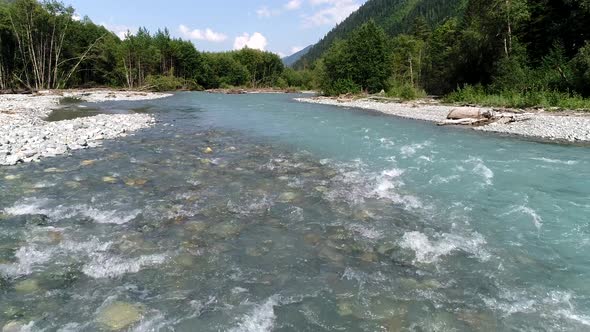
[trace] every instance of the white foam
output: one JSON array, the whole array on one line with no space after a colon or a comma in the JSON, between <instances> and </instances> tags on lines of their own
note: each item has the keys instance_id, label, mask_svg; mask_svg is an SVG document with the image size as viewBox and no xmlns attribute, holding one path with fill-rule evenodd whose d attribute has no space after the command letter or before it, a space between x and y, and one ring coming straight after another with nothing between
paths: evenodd
<instances>
[{"instance_id":1,"label":"white foam","mask_svg":"<svg viewBox=\"0 0 590 332\"><path fill-rule=\"evenodd\" d=\"M83 266L82 272L91 277L96 278L114 278L129 273L138 273L143 267L162 264L167 260L168 256L163 254L147 255L134 258L125 258L104 254L95 254L90 256L90 262Z\"/></svg>"},{"instance_id":2,"label":"white foam","mask_svg":"<svg viewBox=\"0 0 590 332\"><path fill-rule=\"evenodd\" d=\"M574 313L572 310L567 309L563 309L556 312L565 318L568 319L572 320L584 325L589 326L590 326L590 316L587 316Z\"/></svg>"},{"instance_id":3,"label":"white foam","mask_svg":"<svg viewBox=\"0 0 590 332\"><path fill-rule=\"evenodd\" d=\"M97 209L86 205L77 205L69 206L57 205L50 207L53 203L51 200L33 198L24 200L20 203L18 203L11 207L4 209L4 212L11 215L45 215L54 220L59 220L68 219L80 215L90 218L99 223L112 224L124 224L136 218L141 212L141 210L133 210L125 212L117 211L109 211Z\"/></svg>"},{"instance_id":4,"label":"white foam","mask_svg":"<svg viewBox=\"0 0 590 332\"><path fill-rule=\"evenodd\" d=\"M540 158L531 158L531 160L542 161L548 163L556 164L575 165L579 163L579 161L571 160L565 160L553 159L542 157Z\"/></svg>"},{"instance_id":5,"label":"white foam","mask_svg":"<svg viewBox=\"0 0 590 332\"><path fill-rule=\"evenodd\" d=\"M99 223L104 224L117 224L119 225L124 224L136 218L141 212L141 210L132 210L124 213L116 211L106 211L88 207L84 210L80 211L82 215L92 219Z\"/></svg>"},{"instance_id":6,"label":"white foam","mask_svg":"<svg viewBox=\"0 0 590 332\"><path fill-rule=\"evenodd\" d=\"M264 303L255 307L250 313L243 316L237 326L229 330L231 332L257 332L272 331L276 317L274 311L274 307L278 305L278 296L275 295L270 298Z\"/></svg>"},{"instance_id":7,"label":"white foam","mask_svg":"<svg viewBox=\"0 0 590 332\"><path fill-rule=\"evenodd\" d=\"M358 225L354 225L350 227L350 229L364 237L371 240L375 240L379 239L383 237L383 233L373 228L372 228L365 226Z\"/></svg>"},{"instance_id":8,"label":"white foam","mask_svg":"<svg viewBox=\"0 0 590 332\"><path fill-rule=\"evenodd\" d=\"M543 219L539 216L535 210L525 205L520 205L522 206L517 206L508 212L504 214L502 216L518 213L524 214L531 217L534 226L539 230L542 228L543 224Z\"/></svg>"},{"instance_id":9,"label":"white foam","mask_svg":"<svg viewBox=\"0 0 590 332\"><path fill-rule=\"evenodd\" d=\"M461 250L470 254L484 261L489 259L489 254L481 248L486 242L484 238L478 233L474 233L469 237L465 237L454 234L444 234L440 235L439 239L435 241L431 241L426 235L420 232L415 231L405 233L400 243L401 248L409 249L415 252L415 261L422 263L433 263L438 261L442 256L446 256L457 250Z\"/></svg>"},{"instance_id":10,"label":"white foam","mask_svg":"<svg viewBox=\"0 0 590 332\"><path fill-rule=\"evenodd\" d=\"M29 246L24 246L18 249L15 254L15 258L17 259L17 263L7 264L0 264L0 273L8 277L18 277L31 274L34 270L35 266L43 264L49 261L54 254L54 249L40 249L35 245L31 245Z\"/></svg>"},{"instance_id":11,"label":"white foam","mask_svg":"<svg viewBox=\"0 0 590 332\"><path fill-rule=\"evenodd\" d=\"M474 168L472 170L473 173L478 176L482 177L484 180L486 185L491 185L493 184L492 180L494 177L494 172L484 164L483 160L479 158L470 157L466 162L474 164Z\"/></svg>"},{"instance_id":12,"label":"white foam","mask_svg":"<svg viewBox=\"0 0 590 332\"><path fill-rule=\"evenodd\" d=\"M423 149L431 144L431 142L427 141L426 142L420 143L415 143L410 145L406 145L402 147L400 151L403 157L408 158L414 156L418 151Z\"/></svg>"}]
</instances>

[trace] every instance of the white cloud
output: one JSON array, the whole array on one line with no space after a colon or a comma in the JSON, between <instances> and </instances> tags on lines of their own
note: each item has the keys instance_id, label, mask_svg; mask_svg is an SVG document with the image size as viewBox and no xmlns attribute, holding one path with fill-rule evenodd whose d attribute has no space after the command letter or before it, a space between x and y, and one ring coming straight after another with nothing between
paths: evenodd
<instances>
[{"instance_id":1,"label":"white cloud","mask_svg":"<svg viewBox=\"0 0 590 332\"><path fill-rule=\"evenodd\" d=\"M264 6L262 7L260 7L256 12L258 16L258 17L265 18L272 16L272 14L268 7Z\"/></svg>"},{"instance_id":2,"label":"white cloud","mask_svg":"<svg viewBox=\"0 0 590 332\"><path fill-rule=\"evenodd\" d=\"M264 50L268 44L267 40L260 32L256 32L251 35L247 33L244 34L235 38L234 45L234 49L238 50L247 47L253 49Z\"/></svg>"},{"instance_id":3,"label":"white cloud","mask_svg":"<svg viewBox=\"0 0 590 332\"><path fill-rule=\"evenodd\" d=\"M99 24L103 26L107 29L114 33L122 40L126 39L128 35L135 35L139 29L135 27L131 27L123 25L115 25L103 23Z\"/></svg>"},{"instance_id":4,"label":"white cloud","mask_svg":"<svg viewBox=\"0 0 590 332\"><path fill-rule=\"evenodd\" d=\"M293 46L291 49L291 54L294 54L302 50L303 48L304 47L297 46Z\"/></svg>"},{"instance_id":5,"label":"white cloud","mask_svg":"<svg viewBox=\"0 0 590 332\"><path fill-rule=\"evenodd\" d=\"M273 16L277 16L281 14L281 11L276 9L270 9L266 6L261 6L256 12L258 17L261 18L269 18Z\"/></svg>"},{"instance_id":6,"label":"white cloud","mask_svg":"<svg viewBox=\"0 0 590 332\"><path fill-rule=\"evenodd\" d=\"M227 36L221 33L215 32L209 28L202 30L196 29L192 30L184 25L180 25L179 30L183 38L198 40L203 40L213 42L221 42L226 40Z\"/></svg>"},{"instance_id":7,"label":"white cloud","mask_svg":"<svg viewBox=\"0 0 590 332\"><path fill-rule=\"evenodd\" d=\"M336 24L341 22L361 6L355 0L310 0L311 5L315 7L322 7L311 15L304 16L303 26L308 28L318 26Z\"/></svg>"},{"instance_id":8,"label":"white cloud","mask_svg":"<svg viewBox=\"0 0 590 332\"><path fill-rule=\"evenodd\" d=\"M72 16L72 20L77 21L81 21L82 19L82 18L79 14L75 13Z\"/></svg>"},{"instance_id":9,"label":"white cloud","mask_svg":"<svg viewBox=\"0 0 590 332\"><path fill-rule=\"evenodd\" d=\"M300 8L302 4L303 0L290 0L285 6L286 9L289 10L295 10Z\"/></svg>"}]
</instances>

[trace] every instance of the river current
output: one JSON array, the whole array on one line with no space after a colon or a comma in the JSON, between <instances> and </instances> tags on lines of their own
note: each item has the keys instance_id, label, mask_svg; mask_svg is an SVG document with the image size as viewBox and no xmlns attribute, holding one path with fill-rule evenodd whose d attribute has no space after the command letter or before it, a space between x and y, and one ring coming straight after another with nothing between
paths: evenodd
<instances>
[{"instance_id":1,"label":"river current","mask_svg":"<svg viewBox=\"0 0 590 332\"><path fill-rule=\"evenodd\" d=\"M549 144L484 134L356 110L294 102L291 94L220 95L200 93L179 93L164 100L73 105L68 112L150 112L159 120L154 127L99 147L31 164L0 168L0 326L18 327L31 331L568 331L590 331L590 151L588 147ZM64 113L53 116L57 120L69 117Z\"/></svg>"}]
</instances>

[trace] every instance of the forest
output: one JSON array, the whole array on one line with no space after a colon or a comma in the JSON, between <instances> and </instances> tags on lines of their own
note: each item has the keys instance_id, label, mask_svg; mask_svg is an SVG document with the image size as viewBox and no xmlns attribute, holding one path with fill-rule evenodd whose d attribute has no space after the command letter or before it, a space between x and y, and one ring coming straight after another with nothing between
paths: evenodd
<instances>
[{"instance_id":1,"label":"forest","mask_svg":"<svg viewBox=\"0 0 590 332\"><path fill-rule=\"evenodd\" d=\"M165 90L187 89L194 90L240 86L257 87L288 86L283 76L284 67L278 55L251 49L219 53L199 52L192 42L171 37L167 28L153 33L142 27L136 34L129 34L122 40L102 26L93 23L89 18L75 19L73 8L57 1L16 0L12 1L0 0L0 90L26 89L31 90L66 88L121 87L134 89Z\"/></svg>"},{"instance_id":2,"label":"forest","mask_svg":"<svg viewBox=\"0 0 590 332\"><path fill-rule=\"evenodd\" d=\"M590 103L586 99L590 94L590 0L503 0L431 1L371 0L332 31L303 58L295 66L314 71L321 89L327 94L336 94L365 92L372 93L384 92L392 96L408 99L429 95L443 96L446 101L452 102L521 107L535 106L569 108L590 108ZM327 48L325 42L328 38L332 41Z\"/></svg>"},{"instance_id":3,"label":"forest","mask_svg":"<svg viewBox=\"0 0 590 332\"><path fill-rule=\"evenodd\" d=\"M236 87L265 87L315 89L327 95L370 93L382 93L395 98L412 99L430 95L441 96L449 102L521 107L536 106L568 108L590 108L590 39L590 0L370 0L331 31L291 68L285 67L277 54L250 49L217 53L200 52L191 41L174 38L166 28L152 33L144 28L121 39L104 27L93 23L90 18L74 19L74 9L54 0L0 0L0 90L28 89L84 88L107 86L161 91L183 89L194 90Z\"/></svg>"}]
</instances>

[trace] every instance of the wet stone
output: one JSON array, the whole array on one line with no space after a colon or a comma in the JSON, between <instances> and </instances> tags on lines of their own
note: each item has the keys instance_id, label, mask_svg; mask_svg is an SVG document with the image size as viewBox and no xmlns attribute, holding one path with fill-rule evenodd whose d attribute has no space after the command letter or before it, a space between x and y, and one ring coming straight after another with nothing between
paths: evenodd
<instances>
[{"instance_id":1,"label":"wet stone","mask_svg":"<svg viewBox=\"0 0 590 332\"><path fill-rule=\"evenodd\" d=\"M26 294L34 293L40 289L39 284L39 282L35 279L28 279L19 282L15 284L14 288L17 292L21 293Z\"/></svg>"},{"instance_id":2,"label":"wet stone","mask_svg":"<svg viewBox=\"0 0 590 332\"><path fill-rule=\"evenodd\" d=\"M278 198L278 201L284 203L289 203L295 201L300 196L296 193L292 192L284 192L286 193L282 193Z\"/></svg>"},{"instance_id":3,"label":"wet stone","mask_svg":"<svg viewBox=\"0 0 590 332\"><path fill-rule=\"evenodd\" d=\"M112 184L116 184L118 181L118 179L114 177L110 176L106 176L102 178L102 181L106 183Z\"/></svg>"},{"instance_id":4,"label":"wet stone","mask_svg":"<svg viewBox=\"0 0 590 332\"><path fill-rule=\"evenodd\" d=\"M113 302L101 310L98 316L97 321L106 328L111 331L120 331L129 327L140 321L142 318L144 311L143 307L125 302Z\"/></svg>"},{"instance_id":5,"label":"wet stone","mask_svg":"<svg viewBox=\"0 0 590 332\"><path fill-rule=\"evenodd\" d=\"M313 233L309 233L304 235L304 242L309 245L314 246L315 246L321 242L322 238L319 234Z\"/></svg>"},{"instance_id":6,"label":"wet stone","mask_svg":"<svg viewBox=\"0 0 590 332\"><path fill-rule=\"evenodd\" d=\"M25 324L21 322L17 321L10 321L4 325L1 331L4 332L20 332L25 331Z\"/></svg>"}]
</instances>

